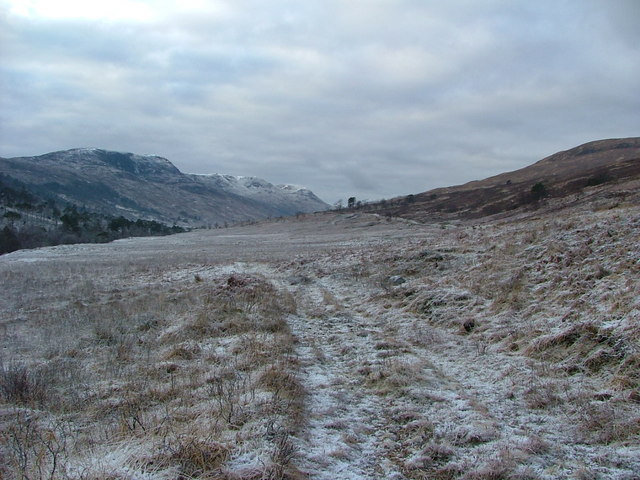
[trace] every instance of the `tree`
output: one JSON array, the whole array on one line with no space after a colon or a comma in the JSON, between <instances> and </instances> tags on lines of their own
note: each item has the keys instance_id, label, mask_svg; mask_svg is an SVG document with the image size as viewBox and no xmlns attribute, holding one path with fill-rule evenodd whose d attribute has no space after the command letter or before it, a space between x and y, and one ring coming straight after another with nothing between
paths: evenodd
<instances>
[{"instance_id":1,"label":"tree","mask_svg":"<svg viewBox=\"0 0 640 480\"><path fill-rule=\"evenodd\" d=\"M350 197L348 200L348 208L351 209L355 207L356 203L356 197Z\"/></svg>"},{"instance_id":2,"label":"tree","mask_svg":"<svg viewBox=\"0 0 640 480\"><path fill-rule=\"evenodd\" d=\"M77 232L79 231L79 218L77 214L70 213L66 213L60 217L62 223L64 228L70 231Z\"/></svg>"},{"instance_id":3,"label":"tree","mask_svg":"<svg viewBox=\"0 0 640 480\"><path fill-rule=\"evenodd\" d=\"M15 231L9 226L5 226L3 230L0 233L0 254L8 253L17 250L21 248L21 243Z\"/></svg>"},{"instance_id":4,"label":"tree","mask_svg":"<svg viewBox=\"0 0 640 480\"><path fill-rule=\"evenodd\" d=\"M117 231L122 232L126 228L130 227L134 222L131 221L122 216L114 218L109 222L108 228L113 231Z\"/></svg>"},{"instance_id":5,"label":"tree","mask_svg":"<svg viewBox=\"0 0 640 480\"><path fill-rule=\"evenodd\" d=\"M531 187L531 194L534 201L537 201L547 196L548 192L545 185L541 182L538 182Z\"/></svg>"},{"instance_id":6,"label":"tree","mask_svg":"<svg viewBox=\"0 0 640 480\"><path fill-rule=\"evenodd\" d=\"M15 220L19 220L22 216L22 215L16 212L11 211L7 211L3 216L12 224L13 224Z\"/></svg>"}]
</instances>

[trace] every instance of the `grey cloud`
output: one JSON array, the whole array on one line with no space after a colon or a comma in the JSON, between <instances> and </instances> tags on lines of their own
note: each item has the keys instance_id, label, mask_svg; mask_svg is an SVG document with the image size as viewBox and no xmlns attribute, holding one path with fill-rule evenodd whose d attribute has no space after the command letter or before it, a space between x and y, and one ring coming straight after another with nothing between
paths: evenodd
<instances>
[{"instance_id":1,"label":"grey cloud","mask_svg":"<svg viewBox=\"0 0 640 480\"><path fill-rule=\"evenodd\" d=\"M304 184L330 202L353 195L371 200L462 182L521 167L558 150L597 138L637 135L640 124L637 84L640 73L637 30L625 27L638 2L568 2L377 0L274 1L238 0L234 2L207 2L204 11L165 10L150 22L54 20L1 16L0 156L24 155L77 146L90 146L164 155L184 171L260 175L272 181Z\"/></svg>"}]
</instances>

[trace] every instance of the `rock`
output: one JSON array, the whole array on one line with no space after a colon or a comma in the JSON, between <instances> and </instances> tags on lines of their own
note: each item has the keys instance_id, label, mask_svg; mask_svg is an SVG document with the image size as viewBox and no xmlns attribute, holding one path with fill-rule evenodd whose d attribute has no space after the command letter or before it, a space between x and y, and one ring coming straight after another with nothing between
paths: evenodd
<instances>
[{"instance_id":1,"label":"rock","mask_svg":"<svg viewBox=\"0 0 640 480\"><path fill-rule=\"evenodd\" d=\"M296 285L307 285L311 283L312 281L310 278L304 275L293 275L289 277L288 276L287 280L289 284L293 286Z\"/></svg>"},{"instance_id":2,"label":"rock","mask_svg":"<svg viewBox=\"0 0 640 480\"><path fill-rule=\"evenodd\" d=\"M476 326L475 322L476 321L472 319L468 319L464 321L463 325L462 325L465 331L469 333L474 330L475 326Z\"/></svg>"},{"instance_id":3,"label":"rock","mask_svg":"<svg viewBox=\"0 0 640 480\"><path fill-rule=\"evenodd\" d=\"M437 262L445 260L444 256L441 253L433 251L427 249L427 250L422 251L419 255L419 259L420 258L426 261L433 262Z\"/></svg>"}]
</instances>

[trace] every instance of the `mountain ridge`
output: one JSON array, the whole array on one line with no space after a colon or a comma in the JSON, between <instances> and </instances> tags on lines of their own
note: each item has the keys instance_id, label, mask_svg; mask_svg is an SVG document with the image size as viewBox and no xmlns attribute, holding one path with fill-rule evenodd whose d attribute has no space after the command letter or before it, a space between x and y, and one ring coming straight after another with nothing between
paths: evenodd
<instances>
[{"instance_id":1,"label":"mountain ridge","mask_svg":"<svg viewBox=\"0 0 640 480\"><path fill-rule=\"evenodd\" d=\"M77 148L28 157L0 158L0 170L6 175L19 181L40 194L74 204L82 205L91 210L106 214L140 218L191 227L203 226L312 212L325 209L329 206L307 189L279 188L267 181L256 177L236 177L218 174L202 175L183 173L166 158L156 155L144 155L93 148ZM239 178L250 178L254 188L252 192Z\"/></svg>"}]
</instances>

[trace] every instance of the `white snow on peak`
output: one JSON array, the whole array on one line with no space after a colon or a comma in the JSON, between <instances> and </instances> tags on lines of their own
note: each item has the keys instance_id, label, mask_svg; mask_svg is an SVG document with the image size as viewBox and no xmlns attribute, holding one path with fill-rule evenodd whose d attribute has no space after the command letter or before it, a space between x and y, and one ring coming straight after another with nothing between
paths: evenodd
<instances>
[{"instance_id":1,"label":"white snow on peak","mask_svg":"<svg viewBox=\"0 0 640 480\"><path fill-rule=\"evenodd\" d=\"M276 186L284 191L293 192L303 191L307 191L309 190L305 187L299 185L291 184L280 184Z\"/></svg>"},{"instance_id":2,"label":"white snow on peak","mask_svg":"<svg viewBox=\"0 0 640 480\"><path fill-rule=\"evenodd\" d=\"M293 202L305 207L310 211L323 208L322 201L313 195L311 191L306 188L295 185L275 185L264 179L253 176L238 176L219 174L191 174L192 178L203 183L217 187L231 193L275 205L279 205L289 204Z\"/></svg>"}]
</instances>

